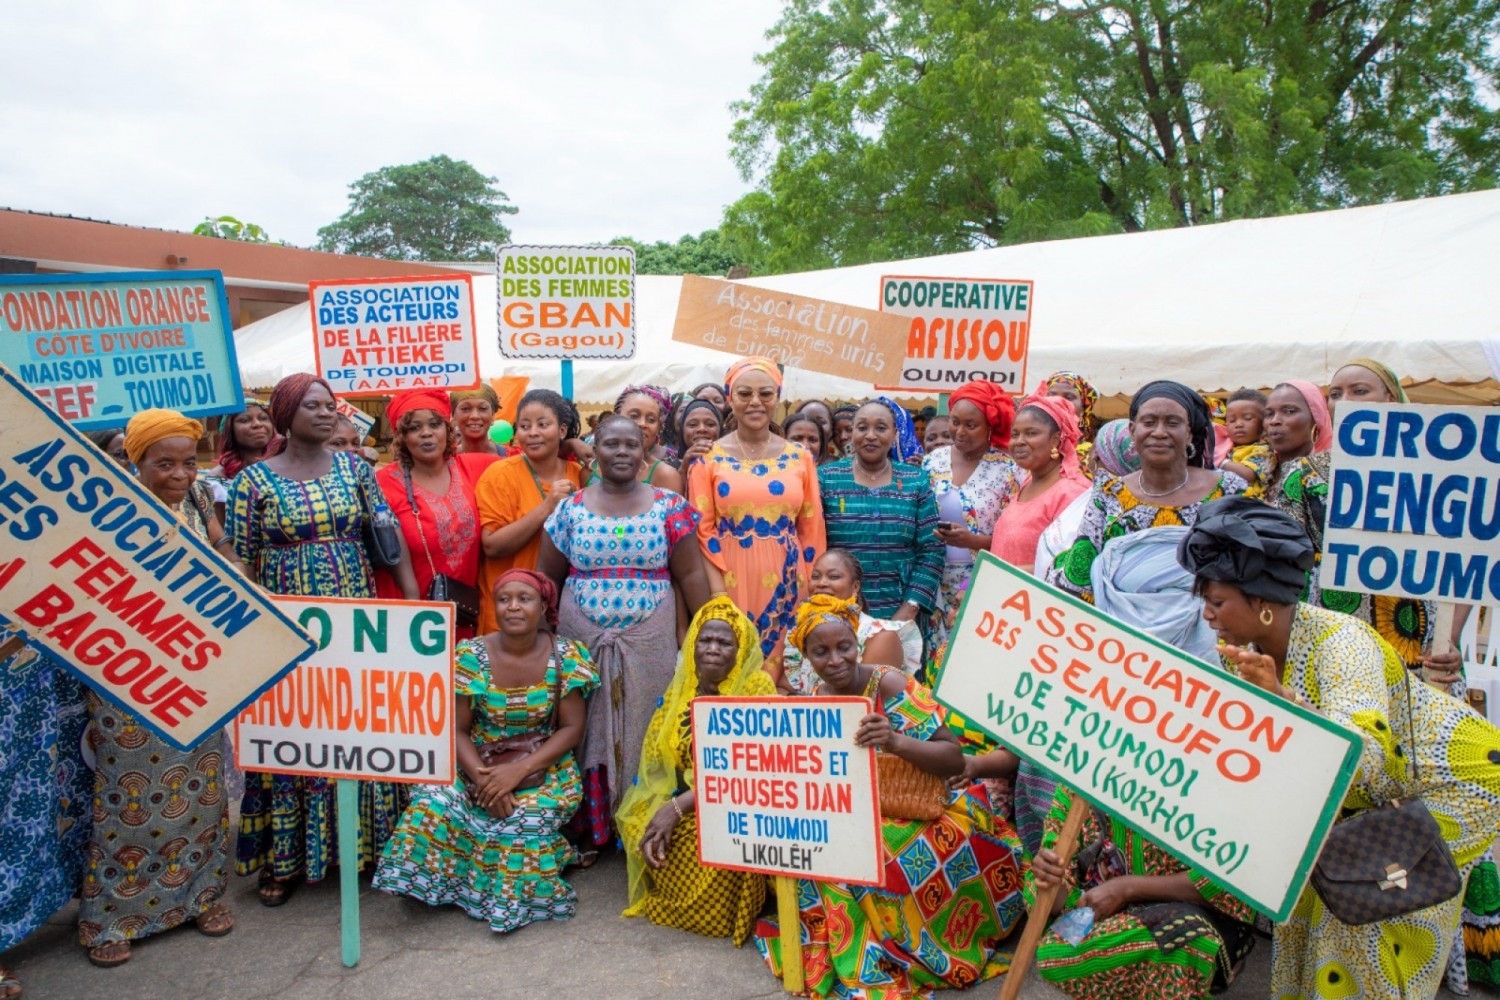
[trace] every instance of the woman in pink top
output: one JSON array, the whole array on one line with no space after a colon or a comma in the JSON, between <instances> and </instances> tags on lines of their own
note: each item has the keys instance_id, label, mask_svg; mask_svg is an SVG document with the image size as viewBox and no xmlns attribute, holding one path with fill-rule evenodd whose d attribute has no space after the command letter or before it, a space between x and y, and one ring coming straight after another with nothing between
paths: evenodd
<instances>
[{"instance_id":1,"label":"woman in pink top","mask_svg":"<svg viewBox=\"0 0 1500 1000\"><path fill-rule=\"evenodd\" d=\"M1021 487L1001 513L993 529L992 553L1014 566L1032 572L1039 538L1044 530L1078 496L1090 487L1080 470L1076 450L1080 435L1075 409L1065 397L1046 395L1044 388L1023 401L1012 428L1011 456L1022 471Z\"/></svg>"}]
</instances>

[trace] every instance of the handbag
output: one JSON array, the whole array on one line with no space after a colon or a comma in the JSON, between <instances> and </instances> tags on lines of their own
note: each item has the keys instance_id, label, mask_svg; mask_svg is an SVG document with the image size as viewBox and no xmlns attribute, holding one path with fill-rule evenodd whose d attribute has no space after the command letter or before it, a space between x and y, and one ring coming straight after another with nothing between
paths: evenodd
<instances>
[{"instance_id":1,"label":"handbag","mask_svg":"<svg viewBox=\"0 0 1500 1000\"><path fill-rule=\"evenodd\" d=\"M401 544L399 526L395 517L383 503L378 507L371 501L364 481L360 478L358 488L365 507L366 515L362 529L362 537L369 562L375 568L390 568L401 564ZM380 507L385 507L384 517L380 517Z\"/></svg>"},{"instance_id":2,"label":"handbag","mask_svg":"<svg viewBox=\"0 0 1500 1000\"><path fill-rule=\"evenodd\" d=\"M417 533L431 572L431 581L425 596L427 600L453 603L456 609L455 622L460 627L477 628L480 614L480 592L477 587L462 582L450 575L437 570L418 516ZM406 470L406 490L408 501L413 513L418 514L410 470Z\"/></svg>"},{"instance_id":3,"label":"handbag","mask_svg":"<svg viewBox=\"0 0 1500 1000\"><path fill-rule=\"evenodd\" d=\"M532 730L486 743L476 747L482 767L489 767L521 761L533 755L556 730L561 694L562 670L559 666L555 671L553 690L552 709L548 725L545 729ZM545 782L548 769L544 767L529 773L523 777L514 790L520 792L536 788ZM468 785L469 795L472 802L476 791L471 780Z\"/></svg>"},{"instance_id":4,"label":"handbag","mask_svg":"<svg viewBox=\"0 0 1500 1000\"><path fill-rule=\"evenodd\" d=\"M1435 819L1417 796L1403 801L1396 798L1383 805L1358 812L1333 826L1311 874L1312 885L1330 912L1343 923L1358 926L1404 915L1449 900L1463 891L1463 883L1449 848ZM1408 733L1412 733L1410 675L1405 674L1408 720ZM1414 785L1418 783L1417 754L1413 746L1410 753Z\"/></svg>"},{"instance_id":5,"label":"handbag","mask_svg":"<svg viewBox=\"0 0 1500 1000\"><path fill-rule=\"evenodd\" d=\"M947 808L949 796L946 784L941 778L892 753L877 750L876 759L878 803L881 816L888 819L929 821L939 818ZM878 696L878 685L886 670L877 667L863 695L871 700L878 712L885 715Z\"/></svg>"}]
</instances>

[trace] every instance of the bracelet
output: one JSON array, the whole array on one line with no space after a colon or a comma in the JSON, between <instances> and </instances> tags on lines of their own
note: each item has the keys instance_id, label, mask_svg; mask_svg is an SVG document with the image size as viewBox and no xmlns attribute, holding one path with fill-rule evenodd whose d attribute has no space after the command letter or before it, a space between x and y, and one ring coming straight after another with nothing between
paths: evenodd
<instances>
[{"instance_id":1,"label":"bracelet","mask_svg":"<svg viewBox=\"0 0 1500 1000\"><path fill-rule=\"evenodd\" d=\"M233 544L233 538L227 534L223 534L217 542L214 543L213 548L217 549L228 543L231 545Z\"/></svg>"},{"instance_id":2,"label":"bracelet","mask_svg":"<svg viewBox=\"0 0 1500 1000\"><path fill-rule=\"evenodd\" d=\"M670 801L679 820L685 819L685 814L680 805L677 797L674 796Z\"/></svg>"}]
</instances>

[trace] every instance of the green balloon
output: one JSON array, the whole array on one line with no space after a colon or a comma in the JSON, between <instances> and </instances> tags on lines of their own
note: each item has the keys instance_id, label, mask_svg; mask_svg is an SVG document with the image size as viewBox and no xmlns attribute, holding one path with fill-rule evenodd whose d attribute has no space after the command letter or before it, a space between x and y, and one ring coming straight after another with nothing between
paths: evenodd
<instances>
[{"instance_id":1,"label":"green balloon","mask_svg":"<svg viewBox=\"0 0 1500 1000\"><path fill-rule=\"evenodd\" d=\"M514 426L508 421L501 419L495 421L490 428L488 436L491 441L500 445L508 445L514 436Z\"/></svg>"}]
</instances>

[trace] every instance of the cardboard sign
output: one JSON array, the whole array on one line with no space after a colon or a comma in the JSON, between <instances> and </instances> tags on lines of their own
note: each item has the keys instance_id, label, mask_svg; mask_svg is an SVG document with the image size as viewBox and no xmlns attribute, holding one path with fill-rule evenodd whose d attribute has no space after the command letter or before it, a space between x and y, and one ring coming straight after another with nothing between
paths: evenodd
<instances>
[{"instance_id":1,"label":"cardboard sign","mask_svg":"<svg viewBox=\"0 0 1500 1000\"><path fill-rule=\"evenodd\" d=\"M1179 858L1280 921L1288 917L1355 775L1362 741L1356 734L1137 631L982 552L934 691L938 699L1096 805L1110 812Z\"/></svg>"},{"instance_id":2,"label":"cardboard sign","mask_svg":"<svg viewBox=\"0 0 1500 1000\"><path fill-rule=\"evenodd\" d=\"M0 359L48 405L80 431L122 426L138 411L160 407L199 417L231 413L243 410L243 398L222 274L217 271L179 271L171 272L125 272L102 275L0 275Z\"/></svg>"},{"instance_id":3,"label":"cardboard sign","mask_svg":"<svg viewBox=\"0 0 1500 1000\"><path fill-rule=\"evenodd\" d=\"M632 248L609 246L540 246L510 245L497 250L497 298L499 347L503 357L523 359L628 359L635 355L635 257Z\"/></svg>"},{"instance_id":4,"label":"cardboard sign","mask_svg":"<svg viewBox=\"0 0 1500 1000\"><path fill-rule=\"evenodd\" d=\"M360 443L363 444L373 431L376 421L374 417L342 398L335 400L336 410L338 414L350 420L360 437Z\"/></svg>"},{"instance_id":5,"label":"cardboard sign","mask_svg":"<svg viewBox=\"0 0 1500 1000\"><path fill-rule=\"evenodd\" d=\"M413 388L476 389L480 380L471 277L465 273L438 276L318 281L309 282L309 304L312 315L318 374L329 382L336 396L392 393Z\"/></svg>"},{"instance_id":6,"label":"cardboard sign","mask_svg":"<svg viewBox=\"0 0 1500 1000\"><path fill-rule=\"evenodd\" d=\"M232 715L310 652L311 643L267 598L113 461L60 418L4 368L0 366L0 425L6 429L0 452L0 621L24 633L30 644L49 653L167 742L185 750L222 729Z\"/></svg>"},{"instance_id":7,"label":"cardboard sign","mask_svg":"<svg viewBox=\"0 0 1500 1000\"><path fill-rule=\"evenodd\" d=\"M767 874L868 885L882 884L883 854L875 785L874 750L856 748L852 739L861 719L872 710L867 698L755 698L701 697L692 705L700 862L706 865Z\"/></svg>"},{"instance_id":8,"label":"cardboard sign","mask_svg":"<svg viewBox=\"0 0 1500 1000\"><path fill-rule=\"evenodd\" d=\"M1325 589L1457 602L1500 603L1500 408L1403 404L1361 405L1341 402L1337 405L1321 577Z\"/></svg>"},{"instance_id":9,"label":"cardboard sign","mask_svg":"<svg viewBox=\"0 0 1500 1000\"><path fill-rule=\"evenodd\" d=\"M233 727L236 761L243 769L323 777L450 785L454 779L453 605L448 603L280 597L274 600L316 640L317 650L275 686L241 711Z\"/></svg>"},{"instance_id":10,"label":"cardboard sign","mask_svg":"<svg viewBox=\"0 0 1500 1000\"><path fill-rule=\"evenodd\" d=\"M720 280L684 274L672 339L739 355L762 355L784 365L876 384L892 383L899 377L909 324L906 319L887 313Z\"/></svg>"},{"instance_id":11,"label":"cardboard sign","mask_svg":"<svg viewBox=\"0 0 1500 1000\"><path fill-rule=\"evenodd\" d=\"M950 392L973 380L987 380L1014 394L1025 393L1030 336L1033 282L1024 280L882 276L880 303L882 310L910 318L905 354L898 379L879 387L901 391Z\"/></svg>"}]
</instances>

